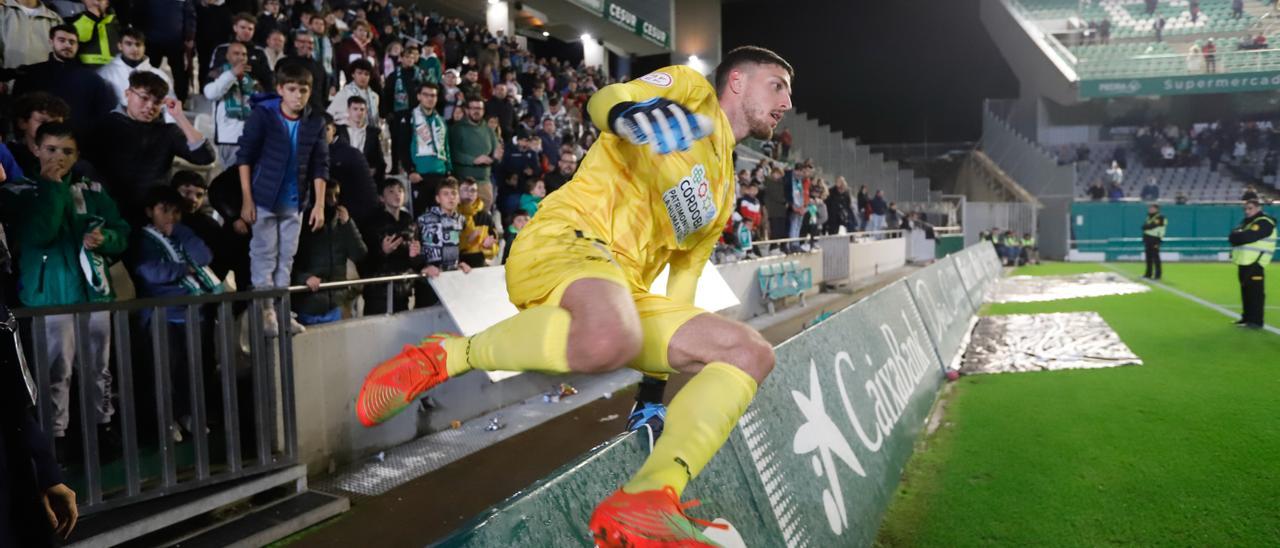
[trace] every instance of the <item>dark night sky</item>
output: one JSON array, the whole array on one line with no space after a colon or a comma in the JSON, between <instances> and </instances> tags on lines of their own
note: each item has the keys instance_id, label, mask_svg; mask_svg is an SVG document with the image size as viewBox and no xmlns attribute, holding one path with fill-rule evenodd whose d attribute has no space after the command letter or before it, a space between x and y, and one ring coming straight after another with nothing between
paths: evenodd
<instances>
[{"instance_id":1,"label":"dark night sky","mask_svg":"<svg viewBox=\"0 0 1280 548\"><path fill-rule=\"evenodd\" d=\"M983 98L1017 96L1017 81L985 31L978 14L978 0L859 0L837 1L797 0L775 1L745 0L724 2L722 16L723 52L747 43L772 48L790 61L797 71L793 99L797 108L867 143L903 143L977 140L981 132L981 107Z\"/></svg>"}]
</instances>

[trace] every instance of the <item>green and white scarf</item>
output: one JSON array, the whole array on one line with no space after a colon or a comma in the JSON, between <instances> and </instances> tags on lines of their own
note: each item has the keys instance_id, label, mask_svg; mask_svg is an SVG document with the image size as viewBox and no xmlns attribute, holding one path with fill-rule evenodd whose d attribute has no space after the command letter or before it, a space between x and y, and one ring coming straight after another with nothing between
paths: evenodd
<instances>
[{"instance_id":1,"label":"green and white scarf","mask_svg":"<svg viewBox=\"0 0 1280 548\"><path fill-rule=\"evenodd\" d=\"M88 285L90 292L99 297L106 297L110 295L111 289L109 270L109 265L105 257L98 253L83 247L82 242L79 257L80 267ZM105 225L105 219L99 216L88 214L84 194L85 190L102 193L101 185L96 182L87 181L83 179L69 186L76 213L86 218L86 223L83 230L86 234Z\"/></svg>"},{"instance_id":2,"label":"green and white scarf","mask_svg":"<svg viewBox=\"0 0 1280 548\"><path fill-rule=\"evenodd\" d=\"M225 112L228 118L239 120L248 120L251 110L248 99L252 96L256 83L248 71L233 83L223 100ZM231 64L225 64L223 70L228 72L232 71Z\"/></svg>"},{"instance_id":3,"label":"green and white scarf","mask_svg":"<svg viewBox=\"0 0 1280 548\"><path fill-rule=\"evenodd\" d=\"M224 287L222 283L209 267L196 264L190 257L184 248L174 245L172 241L153 226L149 225L142 229L145 235L164 249L169 260L189 266L194 272L183 277L179 282L190 295L219 294L224 293Z\"/></svg>"}]
</instances>

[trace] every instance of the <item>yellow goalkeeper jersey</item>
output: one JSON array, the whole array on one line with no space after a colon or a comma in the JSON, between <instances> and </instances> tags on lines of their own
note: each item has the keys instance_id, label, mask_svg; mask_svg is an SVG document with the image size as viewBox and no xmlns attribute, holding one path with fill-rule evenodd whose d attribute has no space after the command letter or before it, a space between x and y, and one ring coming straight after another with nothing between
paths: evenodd
<instances>
[{"instance_id":1,"label":"yellow goalkeeper jersey","mask_svg":"<svg viewBox=\"0 0 1280 548\"><path fill-rule=\"evenodd\" d=\"M661 96L711 120L714 128L709 137L696 141L688 151L659 155L648 145L635 145L613 134L611 128L601 127L601 137L588 151L572 181L544 199L526 231L535 233L566 227L582 231L607 242L618 264L622 267L634 291L645 292L669 262L672 268L667 295L691 304L697 279L732 214L736 191L732 151L736 142L729 120L720 107L715 90L703 75L685 66L669 66L632 81L606 86L594 95L587 108L598 127L606 124L610 108L623 101L638 102Z\"/></svg>"}]
</instances>

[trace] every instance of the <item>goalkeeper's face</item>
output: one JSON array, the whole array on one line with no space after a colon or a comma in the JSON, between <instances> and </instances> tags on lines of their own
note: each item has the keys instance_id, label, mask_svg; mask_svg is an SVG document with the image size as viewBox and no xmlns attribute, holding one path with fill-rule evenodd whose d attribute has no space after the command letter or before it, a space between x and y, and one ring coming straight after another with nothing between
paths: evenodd
<instances>
[{"instance_id":1,"label":"goalkeeper's face","mask_svg":"<svg viewBox=\"0 0 1280 548\"><path fill-rule=\"evenodd\" d=\"M777 65L763 64L753 66L745 72L746 84L743 96L743 105L748 124L749 136L762 140L770 139L774 130L783 118L784 113L792 108L790 77L785 69Z\"/></svg>"}]
</instances>

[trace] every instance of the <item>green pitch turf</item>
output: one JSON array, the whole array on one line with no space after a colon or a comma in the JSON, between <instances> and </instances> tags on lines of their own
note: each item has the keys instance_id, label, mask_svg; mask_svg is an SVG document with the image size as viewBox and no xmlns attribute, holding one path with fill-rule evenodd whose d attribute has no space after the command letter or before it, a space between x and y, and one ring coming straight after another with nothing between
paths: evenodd
<instances>
[{"instance_id":1,"label":"green pitch turf","mask_svg":"<svg viewBox=\"0 0 1280 548\"><path fill-rule=\"evenodd\" d=\"M1102 545L1177 546L1280 546L1280 335L1236 328L1220 313L1161 289L1142 294L986 307L984 314L1097 311L1146 364L1112 369L963 377L948 395L944 426L920 442L879 533L878 546L1098 546ZM1164 282L1200 298L1238 310L1238 287L1232 265L1165 264ZM1020 269L1022 274L1049 275L1108 270L1104 265L1052 264ZM1267 272L1272 305L1280 305L1280 266ZM1141 265L1109 265L1140 276ZM1268 309L1268 323L1276 325L1280 310Z\"/></svg>"}]
</instances>

